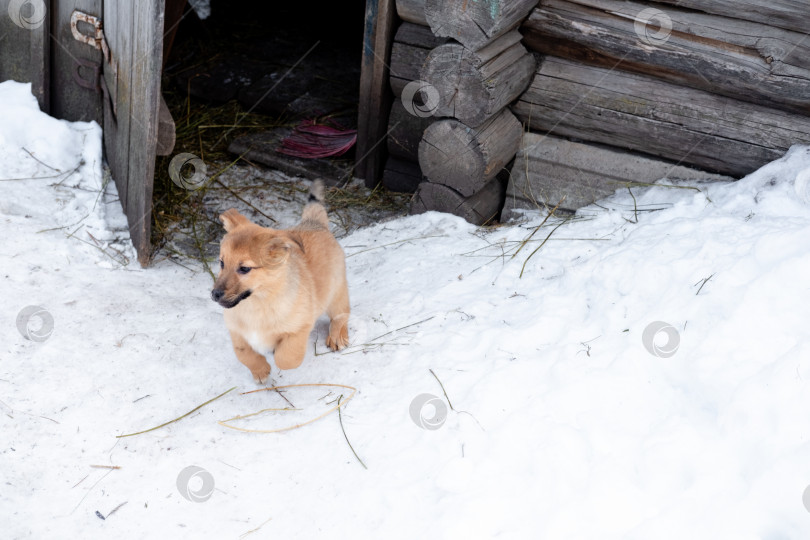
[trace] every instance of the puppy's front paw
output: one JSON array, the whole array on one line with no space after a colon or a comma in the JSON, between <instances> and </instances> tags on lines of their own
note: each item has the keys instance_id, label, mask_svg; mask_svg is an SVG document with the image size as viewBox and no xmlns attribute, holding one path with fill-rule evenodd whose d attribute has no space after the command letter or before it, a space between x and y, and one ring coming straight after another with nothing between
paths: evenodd
<instances>
[{"instance_id":1,"label":"puppy's front paw","mask_svg":"<svg viewBox=\"0 0 810 540\"><path fill-rule=\"evenodd\" d=\"M251 370L254 380L258 384L264 384L268 379L271 372L271 368L268 363L260 368L255 370Z\"/></svg>"},{"instance_id":2,"label":"puppy's front paw","mask_svg":"<svg viewBox=\"0 0 810 540\"><path fill-rule=\"evenodd\" d=\"M330 330L330 333L327 337L326 344L332 351L337 351L346 347L349 342L347 326L343 325L339 330L335 331Z\"/></svg>"}]
</instances>

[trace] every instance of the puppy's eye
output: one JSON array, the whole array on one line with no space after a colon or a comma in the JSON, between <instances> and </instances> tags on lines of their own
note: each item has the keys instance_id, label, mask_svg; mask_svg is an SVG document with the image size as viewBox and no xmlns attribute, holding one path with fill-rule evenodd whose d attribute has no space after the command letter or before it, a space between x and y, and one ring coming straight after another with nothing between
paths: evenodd
<instances>
[{"instance_id":1,"label":"puppy's eye","mask_svg":"<svg viewBox=\"0 0 810 540\"><path fill-rule=\"evenodd\" d=\"M220 264L220 268L223 269L224 269L224 261L221 259L219 260Z\"/></svg>"},{"instance_id":2,"label":"puppy's eye","mask_svg":"<svg viewBox=\"0 0 810 540\"><path fill-rule=\"evenodd\" d=\"M241 266L237 269L237 273L239 274L243 274L243 275L248 273L252 270L251 269L250 267Z\"/></svg>"}]
</instances>

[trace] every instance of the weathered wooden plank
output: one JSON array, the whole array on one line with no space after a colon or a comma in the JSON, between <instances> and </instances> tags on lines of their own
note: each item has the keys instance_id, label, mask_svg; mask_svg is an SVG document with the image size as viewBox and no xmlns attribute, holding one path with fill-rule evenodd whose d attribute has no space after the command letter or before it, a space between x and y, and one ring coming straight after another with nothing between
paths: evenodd
<instances>
[{"instance_id":1,"label":"weathered wooden plank","mask_svg":"<svg viewBox=\"0 0 810 540\"><path fill-rule=\"evenodd\" d=\"M390 86L395 96L400 98L403 88L410 82L419 79L421 70L427 57L431 50L445 43L447 39L434 36L428 27L404 22L397 30L391 52Z\"/></svg>"},{"instance_id":2,"label":"weathered wooden plank","mask_svg":"<svg viewBox=\"0 0 810 540\"><path fill-rule=\"evenodd\" d=\"M656 158L631 153L614 148L571 141L553 136L529 132L523 135L521 146L512 168L501 221L519 217L523 210L551 209L558 205L560 209L574 211L613 194L617 190L634 183L652 183L662 179L673 181L690 179L695 180L729 181L733 178L681 166Z\"/></svg>"},{"instance_id":3,"label":"weathered wooden plank","mask_svg":"<svg viewBox=\"0 0 810 540\"><path fill-rule=\"evenodd\" d=\"M382 181L383 186L391 191L407 193L414 193L417 189L419 185L424 179L418 164L414 162L391 156L387 159L384 171Z\"/></svg>"},{"instance_id":4,"label":"weathered wooden plank","mask_svg":"<svg viewBox=\"0 0 810 540\"><path fill-rule=\"evenodd\" d=\"M104 29L111 55L118 68L116 73L106 65L104 71L105 83L111 91L110 101L104 100L103 134L105 155L111 171L123 209L128 216L128 198L130 131L133 114L131 106L131 76L130 71L133 61L133 14L134 8L132 3L122 3L111 0L104 0Z\"/></svg>"},{"instance_id":5,"label":"weathered wooden plank","mask_svg":"<svg viewBox=\"0 0 810 540\"><path fill-rule=\"evenodd\" d=\"M652 75L661 79L751 102L806 114L810 113L810 41L806 35L769 26L768 22L757 23L673 8L654 16L643 14L650 13L649 2L617 0L544 0L522 27L528 47L544 54L580 60L587 63ZM806 16L810 21L810 4ZM666 22L671 21L671 33ZM665 27L656 26L664 21Z\"/></svg>"},{"instance_id":6,"label":"weathered wooden plank","mask_svg":"<svg viewBox=\"0 0 810 540\"><path fill-rule=\"evenodd\" d=\"M102 0L53 0L53 17L55 21L52 30L54 42L51 47L52 54L51 87L51 112L53 116L72 121L95 121L102 125L103 118L102 94L94 88L86 88L76 83L74 79L77 75L91 85L95 84L95 75L93 66L100 66L102 61L102 52L98 49L76 40L73 36L70 24L72 13L77 10L102 20L102 24L107 23L102 17ZM95 29L80 21L78 28L80 32L90 35L94 34Z\"/></svg>"},{"instance_id":7,"label":"weathered wooden plank","mask_svg":"<svg viewBox=\"0 0 810 540\"><path fill-rule=\"evenodd\" d=\"M512 160L519 147L523 130L521 124L508 109L504 110L477 128L471 128L454 119L445 119L437 121L428 126L419 145L418 157L421 170L430 182L443 184L452 188L463 196L468 197L481 189Z\"/></svg>"},{"instance_id":8,"label":"weathered wooden plank","mask_svg":"<svg viewBox=\"0 0 810 540\"><path fill-rule=\"evenodd\" d=\"M129 225L130 235L141 265L145 266L149 263L151 255L150 237L153 184L157 136L164 6L163 0L151 0L135 3L104 0L105 34L117 71L105 62L104 75L115 109L108 100L104 100L104 134L105 152Z\"/></svg>"},{"instance_id":9,"label":"weathered wooden plank","mask_svg":"<svg viewBox=\"0 0 810 540\"><path fill-rule=\"evenodd\" d=\"M455 118L472 127L478 126L499 112L522 93L529 83L536 65L534 58L520 43L521 37L520 32L514 31L504 35L480 50L473 52L459 44L451 43L439 46L431 51L421 71L420 79L429 83L438 90L439 102L435 115Z\"/></svg>"},{"instance_id":10,"label":"weathered wooden plank","mask_svg":"<svg viewBox=\"0 0 810 540\"><path fill-rule=\"evenodd\" d=\"M728 17L762 23L802 33L810 33L810 19L808 15L809 6L806 0L657 0L657 2L673 5Z\"/></svg>"},{"instance_id":11,"label":"weathered wooden plank","mask_svg":"<svg viewBox=\"0 0 810 540\"><path fill-rule=\"evenodd\" d=\"M536 4L538 0L488 0L482 1L460 0L426 0L424 9L426 21L435 35L454 39L469 49L474 50L480 49L492 41L516 28Z\"/></svg>"},{"instance_id":12,"label":"weathered wooden plank","mask_svg":"<svg viewBox=\"0 0 810 540\"><path fill-rule=\"evenodd\" d=\"M516 115L534 131L553 134L612 145L663 157L673 161L735 176L742 176L779 157L793 144L810 143L810 118L664 82L653 78L621 71L589 66L548 56L542 63L529 89L512 108Z\"/></svg>"},{"instance_id":13,"label":"weathered wooden plank","mask_svg":"<svg viewBox=\"0 0 810 540\"><path fill-rule=\"evenodd\" d=\"M430 211L436 211L450 213L460 217L475 225L481 225L498 220L505 191L503 178L495 177L485 187L470 197L464 197L453 189L441 184L437 184L430 182L422 182L419 186L412 201L410 214L418 214Z\"/></svg>"},{"instance_id":14,"label":"weathered wooden plank","mask_svg":"<svg viewBox=\"0 0 810 540\"><path fill-rule=\"evenodd\" d=\"M425 130L437 119L431 116L423 117L412 114L407 111L400 100L396 99L392 105L389 119L387 143L388 153L413 162L418 161L419 151L419 145Z\"/></svg>"},{"instance_id":15,"label":"weathered wooden plank","mask_svg":"<svg viewBox=\"0 0 810 540\"><path fill-rule=\"evenodd\" d=\"M404 21L425 26L428 26L425 13L425 0L396 0L396 8L398 16Z\"/></svg>"},{"instance_id":16,"label":"weathered wooden plank","mask_svg":"<svg viewBox=\"0 0 810 540\"><path fill-rule=\"evenodd\" d=\"M131 95L133 121L130 128L128 200L127 213L131 237L138 253L138 260L142 266L147 266L151 259L151 236L152 200L158 126L163 43L162 42L165 7L164 0L144 0L134 4L133 35L138 37L134 42L133 64L131 68L132 86L133 91Z\"/></svg>"},{"instance_id":17,"label":"weathered wooden plank","mask_svg":"<svg viewBox=\"0 0 810 540\"><path fill-rule=\"evenodd\" d=\"M392 96L389 90L389 66L395 14L394 0L366 0L366 6L358 113L358 135L356 147L356 161L355 176L364 179L367 186L373 187L379 182L383 168L385 147L384 142Z\"/></svg>"}]
</instances>

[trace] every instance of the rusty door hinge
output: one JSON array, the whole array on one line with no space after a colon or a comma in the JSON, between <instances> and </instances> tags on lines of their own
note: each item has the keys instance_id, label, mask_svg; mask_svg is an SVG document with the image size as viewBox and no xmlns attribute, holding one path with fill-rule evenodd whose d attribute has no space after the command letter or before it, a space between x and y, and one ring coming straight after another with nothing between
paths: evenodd
<instances>
[{"instance_id":1,"label":"rusty door hinge","mask_svg":"<svg viewBox=\"0 0 810 540\"><path fill-rule=\"evenodd\" d=\"M118 64L110 51L103 29L101 19L78 10L74 10L71 16L70 23L71 32L75 40L88 45L102 52L104 61L110 70L102 69L102 64L86 60L77 60L74 75L74 81L81 86L104 94L104 99L108 102L114 117L117 116L117 96L110 91L106 75L110 76L114 91L117 87ZM78 22L83 22L89 25L93 30L93 34L85 34L79 30ZM83 67L91 70L91 78L82 77L80 70Z\"/></svg>"}]
</instances>

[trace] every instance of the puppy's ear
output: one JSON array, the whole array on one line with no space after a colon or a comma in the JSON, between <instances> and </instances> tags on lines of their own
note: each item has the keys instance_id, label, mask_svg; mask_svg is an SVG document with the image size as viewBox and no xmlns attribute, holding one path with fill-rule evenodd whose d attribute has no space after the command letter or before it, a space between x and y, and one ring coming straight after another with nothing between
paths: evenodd
<instances>
[{"instance_id":1,"label":"puppy's ear","mask_svg":"<svg viewBox=\"0 0 810 540\"><path fill-rule=\"evenodd\" d=\"M267 238L263 244L262 255L262 266L276 266L284 264L289 258L293 245L289 240L283 237L274 235Z\"/></svg>"},{"instance_id":2,"label":"puppy's ear","mask_svg":"<svg viewBox=\"0 0 810 540\"><path fill-rule=\"evenodd\" d=\"M229 232L242 225L250 223L248 219L233 208L231 208L219 216L219 218L223 223L226 232Z\"/></svg>"}]
</instances>

